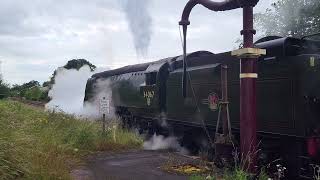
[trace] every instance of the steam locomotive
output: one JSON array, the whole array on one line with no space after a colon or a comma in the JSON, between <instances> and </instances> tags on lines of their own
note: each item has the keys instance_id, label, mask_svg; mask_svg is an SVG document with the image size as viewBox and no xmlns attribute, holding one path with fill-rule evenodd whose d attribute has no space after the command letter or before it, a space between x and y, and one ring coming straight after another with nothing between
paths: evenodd
<instances>
[{"instance_id":1,"label":"steam locomotive","mask_svg":"<svg viewBox=\"0 0 320 180\"><path fill-rule=\"evenodd\" d=\"M215 128L218 117L218 109L221 92L221 65L228 65L228 87L230 116L233 134L239 139L239 109L240 100L239 93L240 83L239 78L240 62L238 58L231 56L231 52L215 54L207 51L200 51L187 54L187 60L189 79L186 99L182 95L182 86L183 60L182 56L171 57L148 63L132 65L95 74L87 81L84 103L96 101L95 95L99 93L96 89L98 81L108 81L108 87L101 91L109 91L111 101L117 115L121 117L125 124L138 126L142 130L148 130L153 132L172 133L185 139L195 139L187 145L199 146L206 144L194 137L207 137L204 128L210 133L212 139L215 133ZM256 47L267 50L267 54L258 59L257 100L258 137L261 142L260 147L266 158L278 157L284 160L292 176L303 178L308 178L308 174L312 171L310 164L319 162L320 150L320 42L311 36L303 38L268 36L255 42Z\"/></svg>"}]
</instances>

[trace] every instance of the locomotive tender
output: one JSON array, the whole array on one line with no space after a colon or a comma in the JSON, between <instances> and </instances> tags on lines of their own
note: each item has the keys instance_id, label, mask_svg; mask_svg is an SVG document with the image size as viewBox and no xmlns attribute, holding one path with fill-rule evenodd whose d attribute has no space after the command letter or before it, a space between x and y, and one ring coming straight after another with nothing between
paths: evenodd
<instances>
[{"instance_id":1,"label":"locomotive tender","mask_svg":"<svg viewBox=\"0 0 320 180\"><path fill-rule=\"evenodd\" d=\"M183 69L183 56L172 57L153 62L128 66L95 74L88 80L86 88L85 102L94 101L95 92L95 83L101 80L108 80L112 95L112 103L118 116L122 117L124 123L137 125L142 129L151 129L157 132L165 127L175 134L182 135L188 139L205 135L203 127L207 128L213 138L218 116L219 101L221 97L221 65L228 65L228 88L230 117L233 131L237 139L239 139L239 106L240 102L239 91L240 83L239 78L240 62L238 58L231 56L231 52L216 54L205 51L199 51L188 54L187 59L189 81L187 89L187 97L183 99L181 86ZM290 171L296 176L305 177L310 169L309 164L319 159L320 155L320 119L320 71L320 41L316 41L311 38L299 38L269 36L256 41L255 46L267 50L267 55L260 57L258 61L257 100L258 137L261 142L260 147L267 157L280 157L285 160ZM191 144L197 146L200 142L195 142Z\"/></svg>"}]
</instances>

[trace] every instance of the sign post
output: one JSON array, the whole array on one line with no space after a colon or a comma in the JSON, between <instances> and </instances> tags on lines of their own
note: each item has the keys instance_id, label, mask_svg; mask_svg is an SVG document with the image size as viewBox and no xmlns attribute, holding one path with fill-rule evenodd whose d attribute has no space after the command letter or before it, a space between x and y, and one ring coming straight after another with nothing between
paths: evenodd
<instances>
[{"instance_id":1,"label":"sign post","mask_svg":"<svg viewBox=\"0 0 320 180\"><path fill-rule=\"evenodd\" d=\"M106 124L105 126L106 122L106 114L110 114L110 101L104 97L100 100L100 114L102 114L102 130L104 134L106 132L105 128Z\"/></svg>"}]
</instances>

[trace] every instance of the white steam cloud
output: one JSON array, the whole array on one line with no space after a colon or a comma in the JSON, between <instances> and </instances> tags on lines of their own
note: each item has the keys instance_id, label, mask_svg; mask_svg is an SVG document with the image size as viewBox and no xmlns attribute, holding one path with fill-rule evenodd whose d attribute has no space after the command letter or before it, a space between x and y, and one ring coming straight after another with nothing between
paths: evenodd
<instances>
[{"instance_id":1,"label":"white steam cloud","mask_svg":"<svg viewBox=\"0 0 320 180\"><path fill-rule=\"evenodd\" d=\"M121 0L120 2L124 12L128 21L129 28L133 36L134 44L136 51L137 55L139 55L146 56L147 54L150 43L152 32L152 19L150 14L149 13L148 9L150 1L151 0Z\"/></svg>"},{"instance_id":2,"label":"white steam cloud","mask_svg":"<svg viewBox=\"0 0 320 180\"><path fill-rule=\"evenodd\" d=\"M83 117L93 118L97 118L99 115L99 102L95 101L91 103L83 104L85 93L85 89L87 81L91 76L93 74L100 71L102 69L91 72L89 66L84 66L78 70L74 69L69 70L64 68L59 68L55 77L55 83L52 88L49 92L49 96L52 100L46 104L46 109L51 110L63 112ZM97 90L102 90L102 87L105 87L106 82L102 82L97 84ZM98 99L103 93L97 93L97 96L93 99ZM106 94L108 91L108 87L105 90Z\"/></svg>"},{"instance_id":3,"label":"white steam cloud","mask_svg":"<svg viewBox=\"0 0 320 180\"><path fill-rule=\"evenodd\" d=\"M110 81L108 80L97 80L94 85L95 87L93 91L94 96L89 102L85 102L83 111L85 116L93 118L98 118L97 115L99 115L100 101L101 100L104 98L105 98L105 100L109 102L109 108L108 106L109 111L106 115L109 117L116 117L115 115L113 106L112 101L112 90L110 87Z\"/></svg>"},{"instance_id":4,"label":"white steam cloud","mask_svg":"<svg viewBox=\"0 0 320 180\"><path fill-rule=\"evenodd\" d=\"M184 154L188 154L187 150L180 145L178 141L178 138L173 136L165 137L161 135L158 135L154 134L148 141L144 142L143 147L146 150L158 150L169 149L176 150Z\"/></svg>"},{"instance_id":5,"label":"white steam cloud","mask_svg":"<svg viewBox=\"0 0 320 180\"><path fill-rule=\"evenodd\" d=\"M46 109L50 111L54 111L63 112L75 115L79 117L86 118L101 118L99 111L99 104L100 100L104 97L110 101L110 114L107 114L108 117L115 117L111 99L112 97L112 92L110 86L110 81L106 80L98 80L95 82L93 91L94 97L84 104L85 89L87 81L93 74L99 72L99 70L92 72L88 66L84 66L78 70L72 69L59 68L55 77L55 83L52 88L49 92L49 96L53 99L48 103L46 105ZM180 145L177 138L172 136L166 137L159 135L154 134L150 139L143 144L144 149L149 150L155 150L170 149L178 151L184 154L188 154L188 151ZM159 121L162 127L167 127L167 123L165 120L165 114L161 114Z\"/></svg>"}]
</instances>

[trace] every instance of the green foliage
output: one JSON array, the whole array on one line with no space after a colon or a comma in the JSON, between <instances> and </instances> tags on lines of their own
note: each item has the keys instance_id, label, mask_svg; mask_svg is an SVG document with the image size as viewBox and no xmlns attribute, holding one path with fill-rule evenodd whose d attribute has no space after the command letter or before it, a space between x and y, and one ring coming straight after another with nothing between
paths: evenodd
<instances>
[{"instance_id":1,"label":"green foliage","mask_svg":"<svg viewBox=\"0 0 320 180\"><path fill-rule=\"evenodd\" d=\"M320 32L320 0L278 0L277 2L272 4L272 8L267 10L263 13L259 13L255 15L256 24L259 31L260 30L266 35L288 36L299 37L316 33Z\"/></svg>"},{"instance_id":2,"label":"green foliage","mask_svg":"<svg viewBox=\"0 0 320 180\"><path fill-rule=\"evenodd\" d=\"M11 89L13 95L19 96L21 97L25 97L26 94L28 90L34 87L40 87L40 83L37 81L33 80L27 83L23 83L25 84L19 85L15 84Z\"/></svg>"},{"instance_id":3,"label":"green foliage","mask_svg":"<svg viewBox=\"0 0 320 180\"><path fill-rule=\"evenodd\" d=\"M120 129L110 129L108 133L104 134L101 131L101 126L99 123L87 120L79 120L72 116L53 112L46 112L41 109L37 109L17 102L7 101L0 101L0 179L70 179L69 173L73 165L77 164L83 156L95 151L104 150L123 150L131 148L139 148L143 141L136 135L130 132Z\"/></svg>"},{"instance_id":4,"label":"green foliage","mask_svg":"<svg viewBox=\"0 0 320 180\"><path fill-rule=\"evenodd\" d=\"M2 81L4 80L0 79L0 99L8 97L10 93L10 89L9 85Z\"/></svg>"},{"instance_id":5,"label":"green foliage","mask_svg":"<svg viewBox=\"0 0 320 180\"><path fill-rule=\"evenodd\" d=\"M35 87L30 88L25 91L24 97L28 100L38 101L42 99L41 98L43 93L40 89L40 88L35 86Z\"/></svg>"},{"instance_id":6,"label":"green foliage","mask_svg":"<svg viewBox=\"0 0 320 180\"><path fill-rule=\"evenodd\" d=\"M258 180L269 180L270 178L266 172L265 172L264 168L262 168L260 173L258 177Z\"/></svg>"},{"instance_id":7,"label":"green foliage","mask_svg":"<svg viewBox=\"0 0 320 180\"><path fill-rule=\"evenodd\" d=\"M247 173L247 172L240 168L237 168L231 171L225 171L223 178L225 180L248 180L253 179L252 176L253 178L252 174ZM269 178L269 176L262 170L258 176L257 177L258 180L268 180Z\"/></svg>"},{"instance_id":8,"label":"green foliage","mask_svg":"<svg viewBox=\"0 0 320 180\"><path fill-rule=\"evenodd\" d=\"M194 176L189 177L189 180L205 180L206 178L202 176L196 175L192 175Z\"/></svg>"},{"instance_id":9,"label":"green foliage","mask_svg":"<svg viewBox=\"0 0 320 180\"><path fill-rule=\"evenodd\" d=\"M42 87L49 87L50 85L50 81L45 81L44 83L43 81Z\"/></svg>"},{"instance_id":10,"label":"green foliage","mask_svg":"<svg viewBox=\"0 0 320 180\"><path fill-rule=\"evenodd\" d=\"M90 67L91 71L94 71L96 68L96 66L92 64L88 61L84 59L71 59L73 60L69 60L65 66L62 66L66 69L76 69L78 70L85 65L88 65Z\"/></svg>"},{"instance_id":11,"label":"green foliage","mask_svg":"<svg viewBox=\"0 0 320 180\"><path fill-rule=\"evenodd\" d=\"M198 175L194 175L190 177L189 176L189 180L214 180L217 178L209 176L207 177L202 176Z\"/></svg>"},{"instance_id":12,"label":"green foliage","mask_svg":"<svg viewBox=\"0 0 320 180\"><path fill-rule=\"evenodd\" d=\"M19 91L23 89L28 89L36 86L37 87L41 86L39 85L41 84L37 81L33 80L27 83L25 83L21 85L16 85L18 84L13 85L12 90L19 90Z\"/></svg>"},{"instance_id":13,"label":"green foliage","mask_svg":"<svg viewBox=\"0 0 320 180\"><path fill-rule=\"evenodd\" d=\"M88 65L91 71L94 71L96 68L97 67L88 61L84 59L71 59L73 60L69 60L66 65L63 66L63 68L68 69L74 69L78 70L85 65ZM55 70L52 75L49 81L47 81L43 83L43 87L49 87L51 90L51 86L55 83L55 77L57 74L57 70Z\"/></svg>"},{"instance_id":14,"label":"green foliage","mask_svg":"<svg viewBox=\"0 0 320 180\"><path fill-rule=\"evenodd\" d=\"M42 90L38 81L32 80L31 82L25 83L21 85L13 85L13 86L10 90L10 96L15 97L22 97L28 100L39 101L49 101L48 92L47 90Z\"/></svg>"},{"instance_id":15,"label":"green foliage","mask_svg":"<svg viewBox=\"0 0 320 180\"><path fill-rule=\"evenodd\" d=\"M243 170L239 168L236 168L236 169L230 172L226 171L224 174L224 178L222 179L229 180L248 180L250 179L250 175L246 172Z\"/></svg>"}]
</instances>

